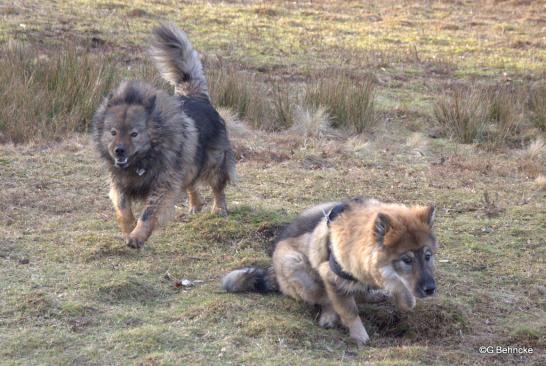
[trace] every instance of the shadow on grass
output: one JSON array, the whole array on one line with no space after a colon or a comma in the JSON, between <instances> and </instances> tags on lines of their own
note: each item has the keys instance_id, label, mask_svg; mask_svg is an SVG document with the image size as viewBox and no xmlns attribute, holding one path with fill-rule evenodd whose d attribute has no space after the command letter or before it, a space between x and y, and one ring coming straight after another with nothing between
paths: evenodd
<instances>
[{"instance_id":1,"label":"shadow on grass","mask_svg":"<svg viewBox=\"0 0 546 366\"><path fill-rule=\"evenodd\" d=\"M200 214L192 217L188 225L194 236L200 239L225 247L237 246L238 249L245 249L250 247L259 251L264 251L271 256L275 239L280 232L287 224L289 219L284 211L274 211L248 207L249 206L242 206L232 210L226 217L210 214Z\"/></svg>"}]
</instances>

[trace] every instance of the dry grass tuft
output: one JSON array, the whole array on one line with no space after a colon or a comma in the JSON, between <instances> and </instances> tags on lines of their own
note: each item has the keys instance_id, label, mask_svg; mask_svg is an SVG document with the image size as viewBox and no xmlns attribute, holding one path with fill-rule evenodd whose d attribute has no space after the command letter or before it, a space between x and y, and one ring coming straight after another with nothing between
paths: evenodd
<instances>
[{"instance_id":1,"label":"dry grass tuft","mask_svg":"<svg viewBox=\"0 0 546 366\"><path fill-rule=\"evenodd\" d=\"M525 172L532 177L537 177L541 174L545 172L546 168L546 145L543 139L540 137L528 145L527 149L523 150L521 154L520 165L520 169Z\"/></svg>"},{"instance_id":2,"label":"dry grass tuft","mask_svg":"<svg viewBox=\"0 0 546 366\"><path fill-rule=\"evenodd\" d=\"M293 115L294 107L293 98L286 83L277 82L270 88L264 83L260 82L255 75L237 70L233 67L226 66L221 63L207 71L212 101L216 106L229 108L236 112L239 118L246 120L253 127L268 131L277 131L289 128L293 123Z\"/></svg>"},{"instance_id":3,"label":"dry grass tuft","mask_svg":"<svg viewBox=\"0 0 546 366\"><path fill-rule=\"evenodd\" d=\"M546 82L538 82L531 86L529 98L529 107L530 111L531 119L536 127L541 129L542 131L546 131Z\"/></svg>"},{"instance_id":4,"label":"dry grass tuft","mask_svg":"<svg viewBox=\"0 0 546 366\"><path fill-rule=\"evenodd\" d=\"M219 107L218 112L225 122L230 138L240 139L244 139L255 138L256 132L251 129L243 122L238 118L237 114L230 109L225 107Z\"/></svg>"},{"instance_id":5,"label":"dry grass tuft","mask_svg":"<svg viewBox=\"0 0 546 366\"><path fill-rule=\"evenodd\" d=\"M446 135L462 143L470 143L477 142L489 147L499 146L515 139L520 133L524 120L523 116L524 106L523 100L525 99L521 90L513 86L500 84L489 86L472 85L460 85L456 86L436 99L433 108L435 120Z\"/></svg>"},{"instance_id":6,"label":"dry grass tuft","mask_svg":"<svg viewBox=\"0 0 546 366\"><path fill-rule=\"evenodd\" d=\"M526 151L526 157L532 160L534 160L545 157L546 151L546 146L544 140L541 138L537 138L536 140L531 143L528 147Z\"/></svg>"},{"instance_id":7,"label":"dry grass tuft","mask_svg":"<svg viewBox=\"0 0 546 366\"><path fill-rule=\"evenodd\" d=\"M265 126L268 127L273 123L270 119L272 115L271 110L270 102L266 88L260 84L252 74L239 71L232 67L222 65L210 69L207 74L212 101L216 106L227 107L235 111L239 117L249 122L252 126L257 128Z\"/></svg>"},{"instance_id":8,"label":"dry grass tuft","mask_svg":"<svg viewBox=\"0 0 546 366\"><path fill-rule=\"evenodd\" d=\"M237 112L238 116L247 121L251 126L268 131L278 131L288 129L296 123L298 118L308 119L312 116L303 116L304 112L296 108L298 96L291 92L290 83L279 81L275 83L270 87L256 79L255 75L239 71L232 67L220 64L208 71L208 76L212 99L215 104L221 107L227 107ZM303 99L307 109L322 110L323 119L327 111L330 116L330 123L332 127L345 129L352 132L360 133L370 129L376 123L374 99L374 83L371 76L359 81L354 81L344 75L336 78L326 78L313 82L305 88ZM297 128L303 128L301 124Z\"/></svg>"},{"instance_id":9,"label":"dry grass tuft","mask_svg":"<svg viewBox=\"0 0 546 366\"><path fill-rule=\"evenodd\" d=\"M433 108L434 116L436 121L445 134L458 141L464 143L471 143L481 139L484 133L486 127L488 114L487 106L487 102L481 90L476 88L459 86L455 88L447 93L440 96L435 100Z\"/></svg>"},{"instance_id":10,"label":"dry grass tuft","mask_svg":"<svg viewBox=\"0 0 546 366\"><path fill-rule=\"evenodd\" d=\"M273 124L261 127L267 130L284 130L292 126L294 122L294 116L295 106L293 101L294 97L291 95L289 85L286 83L278 83L274 85L272 95L273 102L272 111L273 116L268 121Z\"/></svg>"},{"instance_id":11,"label":"dry grass tuft","mask_svg":"<svg viewBox=\"0 0 546 366\"><path fill-rule=\"evenodd\" d=\"M103 57L82 53L76 50L76 47L66 47L54 54L46 55L17 43L11 42L1 47L0 70L0 130L6 140L18 143L43 138L57 138L72 132L83 132L89 129L92 116L98 103L119 77L113 64Z\"/></svg>"},{"instance_id":12,"label":"dry grass tuft","mask_svg":"<svg viewBox=\"0 0 546 366\"><path fill-rule=\"evenodd\" d=\"M319 107L315 109L298 106L294 112L294 123L290 129L290 131L306 138L321 138L333 134L331 126L331 120L329 115L324 107Z\"/></svg>"},{"instance_id":13,"label":"dry grass tuft","mask_svg":"<svg viewBox=\"0 0 546 366\"><path fill-rule=\"evenodd\" d=\"M488 99L489 107L489 123L484 138L489 145L494 146L498 146L504 144L514 137L518 135L524 120L523 115L524 96L520 90L510 85L497 85L487 89L486 95Z\"/></svg>"},{"instance_id":14,"label":"dry grass tuft","mask_svg":"<svg viewBox=\"0 0 546 366\"><path fill-rule=\"evenodd\" d=\"M353 80L342 74L336 74L336 76L328 78L320 78L306 87L304 94L304 103L315 108L324 107L332 117L332 126L336 128L342 128L352 132L361 133L369 130L376 124L377 120L375 110L375 84L371 76L360 80Z\"/></svg>"},{"instance_id":15,"label":"dry grass tuft","mask_svg":"<svg viewBox=\"0 0 546 366\"><path fill-rule=\"evenodd\" d=\"M546 176L545 176L541 174L537 176L534 182L537 189L537 190L542 191L546 191Z\"/></svg>"}]
</instances>

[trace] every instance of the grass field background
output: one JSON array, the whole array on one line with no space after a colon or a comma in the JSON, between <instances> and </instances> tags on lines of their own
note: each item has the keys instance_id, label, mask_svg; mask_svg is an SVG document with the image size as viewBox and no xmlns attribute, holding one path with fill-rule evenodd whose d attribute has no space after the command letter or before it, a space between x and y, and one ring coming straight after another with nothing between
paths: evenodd
<instances>
[{"instance_id":1,"label":"grass field background","mask_svg":"<svg viewBox=\"0 0 546 366\"><path fill-rule=\"evenodd\" d=\"M43 119L47 100L32 94L16 109L0 116L24 116L20 124L25 143L14 143L0 122L0 300L0 364L246 364L361 364L368 361L379 365L432 364L544 364L546 360L546 151L543 132L523 112L517 134L493 148L479 143L461 144L441 133L434 117L434 102L449 86L493 83L530 89L546 77L545 4L537 1L320 1L316 2L114 1L10 1L0 4L0 43L21 43L34 52L28 66L73 47L81 54L113 64L119 77L130 76L144 64L147 33L160 20L172 20L186 31L209 65L221 63L267 86L282 82L294 95L318 76L348 75L354 80L374 79L376 123L362 135L340 130L313 133L292 128L274 133L252 129L262 121L241 118L223 108L237 154L240 182L227 190L229 217L218 217L205 213L189 217L185 201L181 201L175 219L153 235L141 252L124 247L108 197L108 178L85 132L65 132L51 138L28 138L33 115ZM220 277L231 269L252 264L267 265L273 238L280 228L303 209L316 203L358 195L408 203L435 203L438 209L436 231L441 245L437 260L439 296L419 303L414 312L402 315L387 302L361 305L361 315L372 339L368 347L356 348L342 328L326 330L317 327L317 310L278 295L228 295L219 288ZM533 355L480 355L479 346L533 346ZM52 109L59 117L56 124L73 119L80 124L87 106L77 115ZM303 118L325 120L324 115L313 112L310 118L296 112L294 124ZM0 99L16 92L0 84ZM193 288L175 285L182 278L194 281ZM153 70L137 71L154 79Z\"/></svg>"}]
</instances>

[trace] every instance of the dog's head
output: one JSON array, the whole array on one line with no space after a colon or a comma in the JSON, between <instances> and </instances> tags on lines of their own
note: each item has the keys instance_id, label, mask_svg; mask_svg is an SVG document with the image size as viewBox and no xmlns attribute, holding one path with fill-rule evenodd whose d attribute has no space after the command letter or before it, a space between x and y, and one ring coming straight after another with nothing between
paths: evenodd
<instances>
[{"instance_id":1,"label":"dog's head","mask_svg":"<svg viewBox=\"0 0 546 366\"><path fill-rule=\"evenodd\" d=\"M422 298L434 295L436 291L436 284L434 276L434 256L438 245L432 231L435 215L435 208L431 206L417 206L409 208L401 206L387 209L376 213L373 225L374 238L384 265L381 272L386 287L390 289L398 303L399 307L405 309L412 308L415 303L415 297Z\"/></svg>"},{"instance_id":2,"label":"dog's head","mask_svg":"<svg viewBox=\"0 0 546 366\"><path fill-rule=\"evenodd\" d=\"M155 107L156 95L153 88L141 82L131 81L123 83L112 93L107 96L95 115L94 122L96 143L103 156L113 164L116 168L125 169L131 166L148 152L151 147L151 141L149 133L149 128Z\"/></svg>"}]
</instances>

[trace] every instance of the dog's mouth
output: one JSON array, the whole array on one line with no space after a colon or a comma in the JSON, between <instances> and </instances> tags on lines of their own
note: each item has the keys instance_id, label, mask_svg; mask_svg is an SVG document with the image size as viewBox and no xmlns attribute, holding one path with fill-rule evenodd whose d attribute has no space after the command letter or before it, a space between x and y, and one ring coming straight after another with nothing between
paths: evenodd
<instances>
[{"instance_id":1,"label":"dog's mouth","mask_svg":"<svg viewBox=\"0 0 546 366\"><path fill-rule=\"evenodd\" d=\"M128 158L126 157L122 158L115 158L114 164L117 168L121 168L122 169L127 168L129 164L128 162Z\"/></svg>"}]
</instances>

